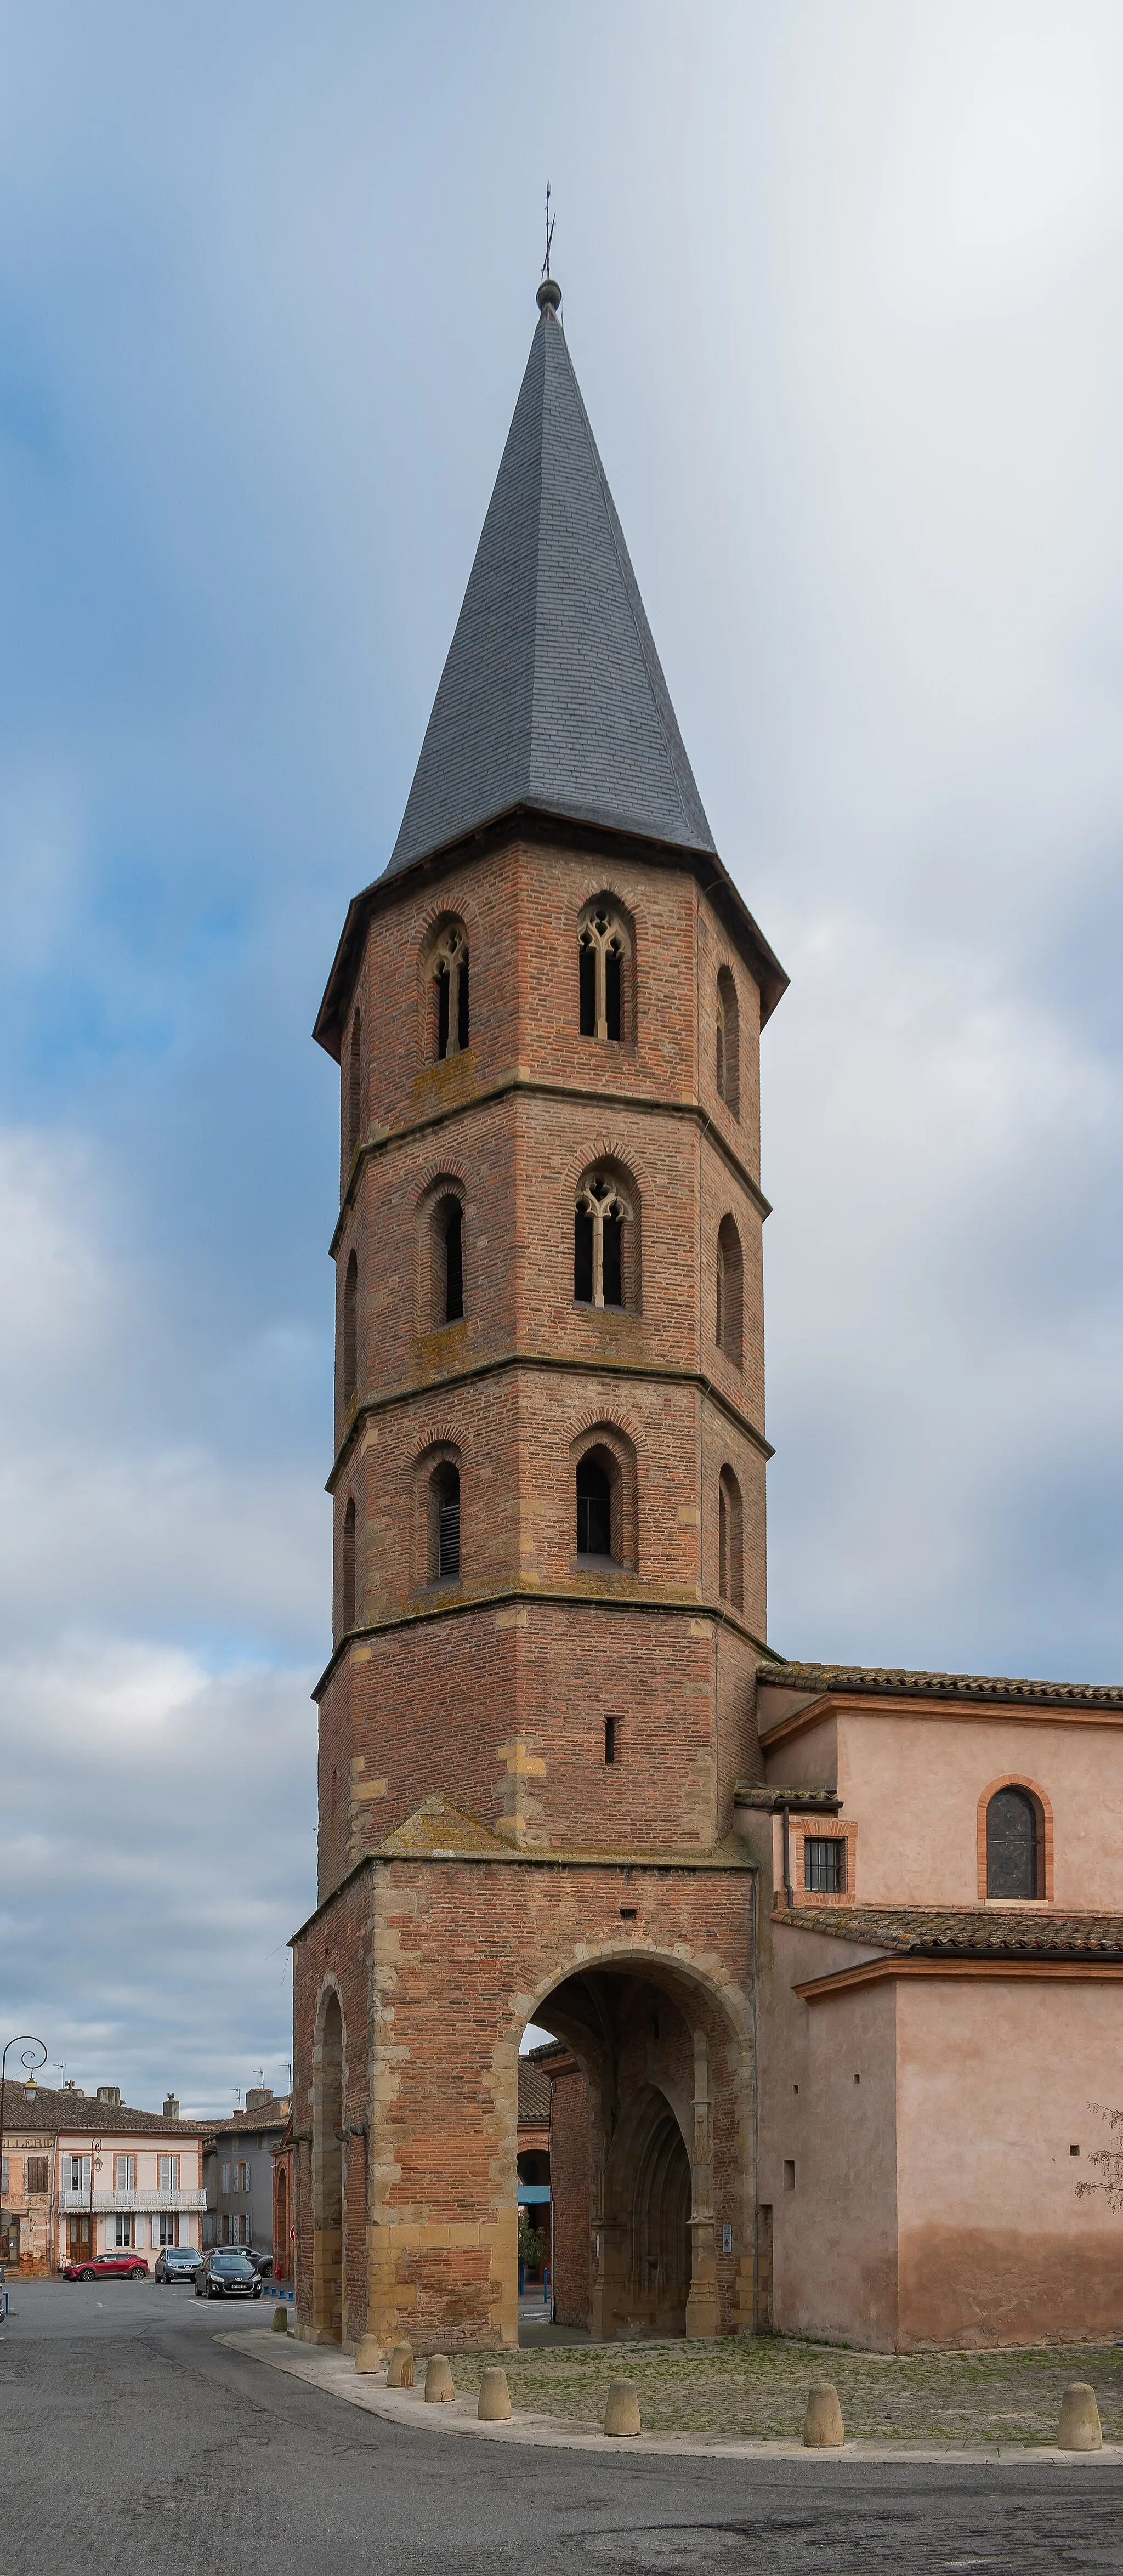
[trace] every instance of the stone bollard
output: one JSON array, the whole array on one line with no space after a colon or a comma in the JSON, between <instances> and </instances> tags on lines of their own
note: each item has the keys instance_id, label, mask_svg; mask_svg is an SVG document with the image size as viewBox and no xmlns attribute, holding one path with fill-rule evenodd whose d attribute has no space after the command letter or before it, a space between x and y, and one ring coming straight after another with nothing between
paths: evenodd
<instances>
[{"instance_id":1,"label":"stone bollard","mask_svg":"<svg viewBox=\"0 0 1123 2576\"><path fill-rule=\"evenodd\" d=\"M361 2337L356 2351L354 2367L357 2373L374 2373L381 2367L382 2353L378 2337L371 2333L366 2333Z\"/></svg>"},{"instance_id":2,"label":"stone bollard","mask_svg":"<svg viewBox=\"0 0 1123 2576\"><path fill-rule=\"evenodd\" d=\"M450 2364L446 2356L434 2353L427 2360L424 2394L425 2402L446 2402L454 2398L455 2392Z\"/></svg>"},{"instance_id":3,"label":"stone bollard","mask_svg":"<svg viewBox=\"0 0 1123 2576\"><path fill-rule=\"evenodd\" d=\"M409 2342L400 2342L394 2346L388 2367L386 2385L390 2388L412 2388L414 2384L414 2355Z\"/></svg>"},{"instance_id":4,"label":"stone bollard","mask_svg":"<svg viewBox=\"0 0 1123 2576\"><path fill-rule=\"evenodd\" d=\"M1102 2432L1094 2388L1088 2383L1072 2383L1063 2391L1057 2448L1071 2451L1089 2451L1102 2449Z\"/></svg>"},{"instance_id":5,"label":"stone bollard","mask_svg":"<svg viewBox=\"0 0 1123 2576\"><path fill-rule=\"evenodd\" d=\"M610 2384L604 2416L603 2429L605 2435L615 2437L629 2437L638 2435L641 2430L640 2408L635 2383L626 2379L617 2379Z\"/></svg>"},{"instance_id":6,"label":"stone bollard","mask_svg":"<svg viewBox=\"0 0 1123 2576\"><path fill-rule=\"evenodd\" d=\"M843 2418L837 2390L833 2383L816 2383L809 2389L802 2440L805 2447L838 2447L844 2444Z\"/></svg>"},{"instance_id":7,"label":"stone bollard","mask_svg":"<svg viewBox=\"0 0 1123 2576\"><path fill-rule=\"evenodd\" d=\"M501 2366L487 2366L482 2370L479 2390L478 2419L485 2421L509 2421L512 2412L506 2372Z\"/></svg>"},{"instance_id":8,"label":"stone bollard","mask_svg":"<svg viewBox=\"0 0 1123 2576\"><path fill-rule=\"evenodd\" d=\"M276 2334L288 2334L288 2313L286 2304L279 2304L275 2307L271 2322L271 2331Z\"/></svg>"}]
</instances>

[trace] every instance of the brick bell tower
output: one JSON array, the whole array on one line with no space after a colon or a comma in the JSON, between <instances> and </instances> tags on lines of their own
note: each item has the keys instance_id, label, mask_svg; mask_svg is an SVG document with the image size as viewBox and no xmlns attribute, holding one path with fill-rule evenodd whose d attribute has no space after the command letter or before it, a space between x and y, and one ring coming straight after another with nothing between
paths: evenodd
<instances>
[{"instance_id":1,"label":"brick bell tower","mask_svg":"<svg viewBox=\"0 0 1123 2576\"><path fill-rule=\"evenodd\" d=\"M298 2323L318 2341L409 2337L419 2350L517 2340L516 2061L528 2020L556 2034L577 2060L580 2113L554 2200L574 2315L594 2331L726 2332L753 2323L757 2246L751 1987L754 1876L735 1824L734 1785L756 1771L755 1676L766 1623L758 1034L786 979L714 850L547 279L509 435L397 841L383 874L351 904L315 1031L343 1073L336 1409L334 1651L319 1688L319 1905L295 1939Z\"/></svg>"}]
</instances>

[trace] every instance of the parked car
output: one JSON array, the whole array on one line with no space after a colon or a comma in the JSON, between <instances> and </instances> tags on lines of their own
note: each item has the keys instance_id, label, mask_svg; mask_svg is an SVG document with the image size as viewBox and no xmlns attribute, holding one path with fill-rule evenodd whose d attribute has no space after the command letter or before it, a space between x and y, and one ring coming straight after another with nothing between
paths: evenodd
<instances>
[{"instance_id":1,"label":"parked car","mask_svg":"<svg viewBox=\"0 0 1123 2576\"><path fill-rule=\"evenodd\" d=\"M62 2277L70 2280L93 2281L111 2276L133 2279L149 2279L148 2264L132 2250L104 2255L96 2255L87 2261L68 2263L62 2267Z\"/></svg>"},{"instance_id":2,"label":"parked car","mask_svg":"<svg viewBox=\"0 0 1123 2576\"><path fill-rule=\"evenodd\" d=\"M201 2248L184 2245L163 2247L160 2251L154 2268L154 2279L163 2285L185 2280L192 2280L203 2261Z\"/></svg>"},{"instance_id":3,"label":"parked car","mask_svg":"<svg viewBox=\"0 0 1123 2576\"><path fill-rule=\"evenodd\" d=\"M268 2278L272 2272L273 2260L272 2252L263 2252L250 2247L243 2249L263 2280Z\"/></svg>"},{"instance_id":4,"label":"parked car","mask_svg":"<svg viewBox=\"0 0 1123 2576\"><path fill-rule=\"evenodd\" d=\"M211 2298L217 2296L261 2298L262 2294L261 2278L250 2258L248 2249L219 2247L208 2252L194 2277L195 2296Z\"/></svg>"}]
</instances>

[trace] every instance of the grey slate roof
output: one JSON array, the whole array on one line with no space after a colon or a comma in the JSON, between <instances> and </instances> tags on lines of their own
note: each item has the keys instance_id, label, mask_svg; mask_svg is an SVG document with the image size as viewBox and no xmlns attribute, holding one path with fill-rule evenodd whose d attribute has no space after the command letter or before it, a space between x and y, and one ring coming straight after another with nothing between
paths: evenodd
<instances>
[{"instance_id":1,"label":"grey slate roof","mask_svg":"<svg viewBox=\"0 0 1123 2576\"><path fill-rule=\"evenodd\" d=\"M626 547L557 315L548 302L542 309L462 607L431 714L398 837L385 874L393 874L520 803L706 853L714 846L662 673Z\"/></svg>"}]
</instances>

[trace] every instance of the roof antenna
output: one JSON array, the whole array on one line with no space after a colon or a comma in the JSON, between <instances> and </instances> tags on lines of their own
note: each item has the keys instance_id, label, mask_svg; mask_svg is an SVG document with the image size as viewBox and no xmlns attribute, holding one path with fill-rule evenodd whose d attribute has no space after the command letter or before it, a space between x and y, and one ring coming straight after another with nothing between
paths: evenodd
<instances>
[{"instance_id":1,"label":"roof antenna","mask_svg":"<svg viewBox=\"0 0 1123 2576\"><path fill-rule=\"evenodd\" d=\"M545 253L536 300L542 313L548 304L556 315L561 301L561 288L552 277L550 264L555 218L551 213L552 186L547 180L545 206Z\"/></svg>"}]
</instances>

